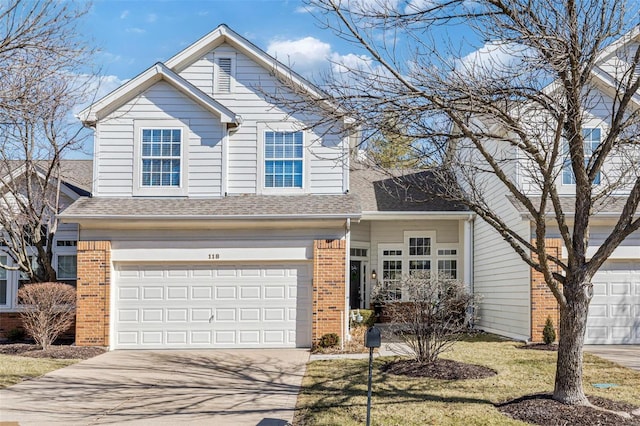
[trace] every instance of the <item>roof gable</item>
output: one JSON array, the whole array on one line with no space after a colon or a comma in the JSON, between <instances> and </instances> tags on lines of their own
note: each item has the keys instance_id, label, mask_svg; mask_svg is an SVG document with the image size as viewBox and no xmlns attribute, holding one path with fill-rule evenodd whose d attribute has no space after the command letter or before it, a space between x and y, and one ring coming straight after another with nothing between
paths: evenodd
<instances>
[{"instance_id":1,"label":"roof gable","mask_svg":"<svg viewBox=\"0 0 640 426\"><path fill-rule=\"evenodd\" d=\"M86 124L91 125L160 81L164 81L192 100L212 113L220 117L220 121L233 127L241 124L241 117L206 94L162 63L156 64L79 113L78 117Z\"/></svg>"},{"instance_id":2,"label":"roof gable","mask_svg":"<svg viewBox=\"0 0 640 426\"><path fill-rule=\"evenodd\" d=\"M179 73L208 52L220 45L227 43L251 59L263 68L292 83L306 92L314 96L321 97L322 91L290 68L280 62L249 41L232 30L224 24L221 25L192 44L165 62L167 66L175 72Z\"/></svg>"}]
</instances>

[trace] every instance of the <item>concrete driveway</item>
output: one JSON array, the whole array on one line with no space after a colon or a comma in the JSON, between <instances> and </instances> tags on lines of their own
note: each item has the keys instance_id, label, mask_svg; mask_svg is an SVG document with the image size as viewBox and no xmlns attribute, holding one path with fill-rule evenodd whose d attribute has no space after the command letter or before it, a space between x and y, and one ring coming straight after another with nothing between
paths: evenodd
<instances>
[{"instance_id":1,"label":"concrete driveway","mask_svg":"<svg viewBox=\"0 0 640 426\"><path fill-rule=\"evenodd\" d=\"M98 424L182 424L284 426L292 421L296 400L309 356L308 350L262 350L155 351L114 351L50 373L40 378L27 381L0 391L0 422L17 422L21 425L38 424L92 425Z\"/></svg>"},{"instance_id":2,"label":"concrete driveway","mask_svg":"<svg viewBox=\"0 0 640 426\"><path fill-rule=\"evenodd\" d=\"M591 353L616 363L625 367L640 371L640 345L584 345L583 351Z\"/></svg>"}]
</instances>

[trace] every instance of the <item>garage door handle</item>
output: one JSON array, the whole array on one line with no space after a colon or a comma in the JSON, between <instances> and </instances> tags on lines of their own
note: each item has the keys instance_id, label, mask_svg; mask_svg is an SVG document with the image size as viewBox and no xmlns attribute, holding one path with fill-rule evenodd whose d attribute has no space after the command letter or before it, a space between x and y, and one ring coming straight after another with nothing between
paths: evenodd
<instances>
[{"instance_id":1,"label":"garage door handle","mask_svg":"<svg viewBox=\"0 0 640 426\"><path fill-rule=\"evenodd\" d=\"M214 318L214 315L211 315L208 322L211 323Z\"/></svg>"}]
</instances>

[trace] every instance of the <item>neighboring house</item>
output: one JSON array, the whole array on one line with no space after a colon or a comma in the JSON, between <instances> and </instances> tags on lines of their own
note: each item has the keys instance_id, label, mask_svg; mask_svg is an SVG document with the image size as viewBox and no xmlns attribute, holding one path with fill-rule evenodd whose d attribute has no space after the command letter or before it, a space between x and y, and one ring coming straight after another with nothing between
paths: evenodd
<instances>
[{"instance_id":1,"label":"neighboring house","mask_svg":"<svg viewBox=\"0 0 640 426\"><path fill-rule=\"evenodd\" d=\"M559 310L555 299L547 287L542 276L529 268L506 242L484 220L476 219L474 229L474 248L473 285L475 292L482 295L477 328L518 339L541 341L546 318L550 315L557 327ZM592 279L593 295L590 305L585 340L586 344L640 344L640 232L635 232L622 243ZM629 52L635 52L640 41L640 26L608 47L603 53L593 75L593 98L596 99L585 119L585 153L595 149L607 132L607 124L610 120L611 101L620 64L628 60ZM610 196L596 203L591 221L588 256L594 253L610 233L620 215L630 187L622 185ZM504 190L491 192L488 202L510 227L531 242L535 237L527 210ZM567 220L571 225L575 198L575 183L570 165L566 164L559 175L557 182ZM520 164L505 170L533 200L539 198L540 192L532 183L529 168L520 159ZM560 234L549 225L547 247L560 258L567 258ZM603 165L604 175L596 178L594 184L605 184L605 176L614 182L621 180L616 157L612 157L611 163ZM525 158L510 147L501 148L496 141L495 152L509 159ZM636 95L633 108L640 108L640 94ZM494 188L504 188L503 184L495 183ZM550 216L554 215L549 202ZM637 179L637 174L632 174L631 179Z\"/></svg>"},{"instance_id":2,"label":"neighboring house","mask_svg":"<svg viewBox=\"0 0 640 426\"><path fill-rule=\"evenodd\" d=\"M78 228L76 224L60 224L55 234L53 252L53 266L57 272L58 280L64 282L75 285L77 276L76 271L77 257L76 248L78 237ZM60 204L64 209L80 197L89 196L92 184L92 160L61 160L61 167ZM24 276L20 271L0 268L0 337L5 337L6 333L21 326L18 316L19 306L17 299L17 292L19 287L24 281ZM26 173L21 161L11 161L2 163L11 169L8 173L12 174L11 180L18 183L21 178L21 174ZM12 267L14 263L5 246L0 243L0 263ZM6 197L2 197L3 201L9 199L11 195L5 193ZM7 191L7 188L0 185L0 191ZM5 177L2 182L8 182L9 178Z\"/></svg>"},{"instance_id":3,"label":"neighboring house","mask_svg":"<svg viewBox=\"0 0 640 426\"><path fill-rule=\"evenodd\" d=\"M431 184L428 172L406 173L396 179L350 160L357 143L355 136L341 138L306 130L315 119L296 114L270 101L265 92L295 98L299 92L318 93L315 87L227 27L222 25L164 63L158 63L80 113L81 120L95 131L92 198L80 198L59 216L63 223L79 225L76 344L81 345L107 345L112 349L169 348L308 347L327 332L347 336L350 308L370 308L372 285L381 283L387 300L403 299L399 278L415 269L456 276L482 295L480 328L521 339L538 339L536 317L532 318L539 291L535 275L479 220L462 206L427 197L416 185ZM596 294L589 332L596 331L602 305L621 313L629 300L637 315L608 325L612 338L589 341L605 343L636 343L640 288L639 252L640 238L633 237L614 257L626 256L623 261L611 260L598 276L597 291L628 291L624 302ZM504 195L496 194L514 226L528 227L528 221ZM280 76L297 86L294 91L281 84ZM635 327L632 336L617 333Z\"/></svg>"}]
</instances>

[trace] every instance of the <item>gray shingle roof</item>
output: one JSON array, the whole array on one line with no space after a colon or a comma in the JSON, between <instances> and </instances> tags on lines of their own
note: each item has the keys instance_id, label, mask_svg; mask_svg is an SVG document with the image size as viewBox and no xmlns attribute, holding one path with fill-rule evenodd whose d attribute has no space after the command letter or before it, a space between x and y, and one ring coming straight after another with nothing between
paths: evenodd
<instances>
[{"instance_id":1,"label":"gray shingle roof","mask_svg":"<svg viewBox=\"0 0 640 426\"><path fill-rule=\"evenodd\" d=\"M350 192L356 194L360 197L363 212L434 212L457 211L467 211L466 206L432 195L438 192L438 185L430 171L393 171L389 172L374 168L364 166L356 167L350 171Z\"/></svg>"},{"instance_id":2,"label":"gray shingle roof","mask_svg":"<svg viewBox=\"0 0 640 426\"><path fill-rule=\"evenodd\" d=\"M593 209L594 214L618 214L622 212L627 199L627 197L621 196L611 196L596 202ZM575 213L575 202L576 198L571 196L564 196L560 198L560 204L564 214L571 215ZM507 196L508 199L520 214L529 214L528 210L524 207L525 206L512 196ZM529 197L535 206L539 206L541 201L541 197ZM553 207L550 202L547 202L546 209L547 213L553 213ZM636 209L636 214L639 212Z\"/></svg>"},{"instance_id":3,"label":"gray shingle roof","mask_svg":"<svg viewBox=\"0 0 640 426\"><path fill-rule=\"evenodd\" d=\"M257 217L304 218L359 217L361 209L358 197L351 194L323 195L309 194L311 195L244 195L210 199L160 198L81 198L63 212L60 217L70 219L77 218L128 217L156 219L181 217L188 218L253 218Z\"/></svg>"},{"instance_id":4,"label":"gray shingle roof","mask_svg":"<svg viewBox=\"0 0 640 426\"><path fill-rule=\"evenodd\" d=\"M61 160L60 164L61 168L61 177L63 182L73 190L80 195L88 196L92 190L93 174L93 160ZM20 168L25 162L21 160L10 160L6 162L0 162L0 174L4 175L10 171ZM41 169L46 170L49 166L49 162L44 160L40 160L36 162Z\"/></svg>"}]
</instances>

